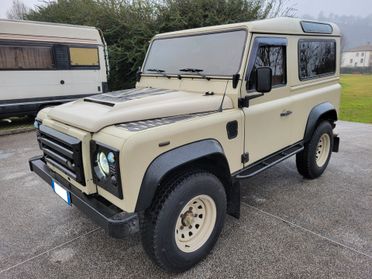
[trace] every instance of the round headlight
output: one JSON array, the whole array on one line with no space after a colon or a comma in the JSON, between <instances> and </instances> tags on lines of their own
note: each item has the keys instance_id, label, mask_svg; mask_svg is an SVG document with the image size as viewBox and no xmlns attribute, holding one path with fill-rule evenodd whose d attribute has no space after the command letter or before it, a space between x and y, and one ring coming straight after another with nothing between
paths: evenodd
<instances>
[{"instance_id":1,"label":"round headlight","mask_svg":"<svg viewBox=\"0 0 372 279\"><path fill-rule=\"evenodd\" d=\"M109 166L109 164L106 156L105 153L101 152L100 151L97 155L97 160L98 166L102 173L106 175L108 175L110 171Z\"/></svg>"}]
</instances>

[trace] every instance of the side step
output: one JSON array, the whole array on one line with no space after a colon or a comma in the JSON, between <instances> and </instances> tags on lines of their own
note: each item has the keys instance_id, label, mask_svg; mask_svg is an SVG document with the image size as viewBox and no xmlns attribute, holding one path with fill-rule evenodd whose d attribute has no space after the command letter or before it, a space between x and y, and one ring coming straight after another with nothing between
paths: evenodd
<instances>
[{"instance_id":1,"label":"side step","mask_svg":"<svg viewBox=\"0 0 372 279\"><path fill-rule=\"evenodd\" d=\"M261 172L267 169L288 158L303 150L304 146L303 142L299 142L286 148L279 151L257 162L238 172L235 176L236 179L244 179L252 177Z\"/></svg>"}]
</instances>

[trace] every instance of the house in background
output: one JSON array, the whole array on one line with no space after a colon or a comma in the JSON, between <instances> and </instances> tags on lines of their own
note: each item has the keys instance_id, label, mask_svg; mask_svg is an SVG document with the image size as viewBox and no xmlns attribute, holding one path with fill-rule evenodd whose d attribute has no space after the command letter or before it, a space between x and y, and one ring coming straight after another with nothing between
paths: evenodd
<instances>
[{"instance_id":1,"label":"house in background","mask_svg":"<svg viewBox=\"0 0 372 279\"><path fill-rule=\"evenodd\" d=\"M368 44L350 49L347 50L342 53L341 67L350 68L367 67L371 67L372 65L372 44L368 42Z\"/></svg>"}]
</instances>

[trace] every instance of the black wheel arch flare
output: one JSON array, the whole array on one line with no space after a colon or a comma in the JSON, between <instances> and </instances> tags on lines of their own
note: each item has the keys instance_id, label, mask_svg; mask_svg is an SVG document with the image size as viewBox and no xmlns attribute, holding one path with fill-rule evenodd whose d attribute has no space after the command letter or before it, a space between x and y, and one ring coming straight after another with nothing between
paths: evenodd
<instances>
[{"instance_id":1,"label":"black wheel arch flare","mask_svg":"<svg viewBox=\"0 0 372 279\"><path fill-rule=\"evenodd\" d=\"M217 156L223 160L229 176L230 176L230 169L221 144L216 139L205 139L178 147L161 154L153 160L147 169L143 178L135 210L137 212L147 209L151 204L158 188L163 178L168 174L174 170L185 165L204 158L208 158L211 156Z\"/></svg>"},{"instance_id":2,"label":"black wheel arch flare","mask_svg":"<svg viewBox=\"0 0 372 279\"><path fill-rule=\"evenodd\" d=\"M329 120L333 122L337 121L338 119L337 113L335 107L329 102L324 102L313 107L309 114L305 130L304 138L304 142L308 142L311 138L319 122L319 120L323 119L325 120Z\"/></svg>"}]
</instances>

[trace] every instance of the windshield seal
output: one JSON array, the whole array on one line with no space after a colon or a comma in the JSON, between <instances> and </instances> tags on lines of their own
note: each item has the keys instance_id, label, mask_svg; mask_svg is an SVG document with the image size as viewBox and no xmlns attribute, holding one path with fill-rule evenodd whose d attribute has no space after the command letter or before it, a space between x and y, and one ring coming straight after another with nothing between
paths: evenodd
<instances>
[{"instance_id":1,"label":"windshield seal","mask_svg":"<svg viewBox=\"0 0 372 279\"><path fill-rule=\"evenodd\" d=\"M154 45L157 41L164 40L180 38L184 38L200 36L215 34L219 34L230 33L240 31L244 31L244 36L242 40L242 44L241 53L239 58L239 62L236 66L236 72L229 74L224 74L210 73L200 72L204 75L208 76L208 79L216 77L220 79L223 78L230 77L234 74L238 74L241 70L244 56L247 45L248 30L242 26L241 28L229 29L215 31L195 33L196 34L183 34L171 36L167 36L155 38L151 41L148 51L142 66L142 75L147 76L162 76L161 74L149 73L146 69L149 58ZM196 73L181 72L175 73L164 71L170 77L174 76L175 77L180 77L184 78L190 77L203 78L202 76ZM180 64L180 70L182 67Z\"/></svg>"}]
</instances>

